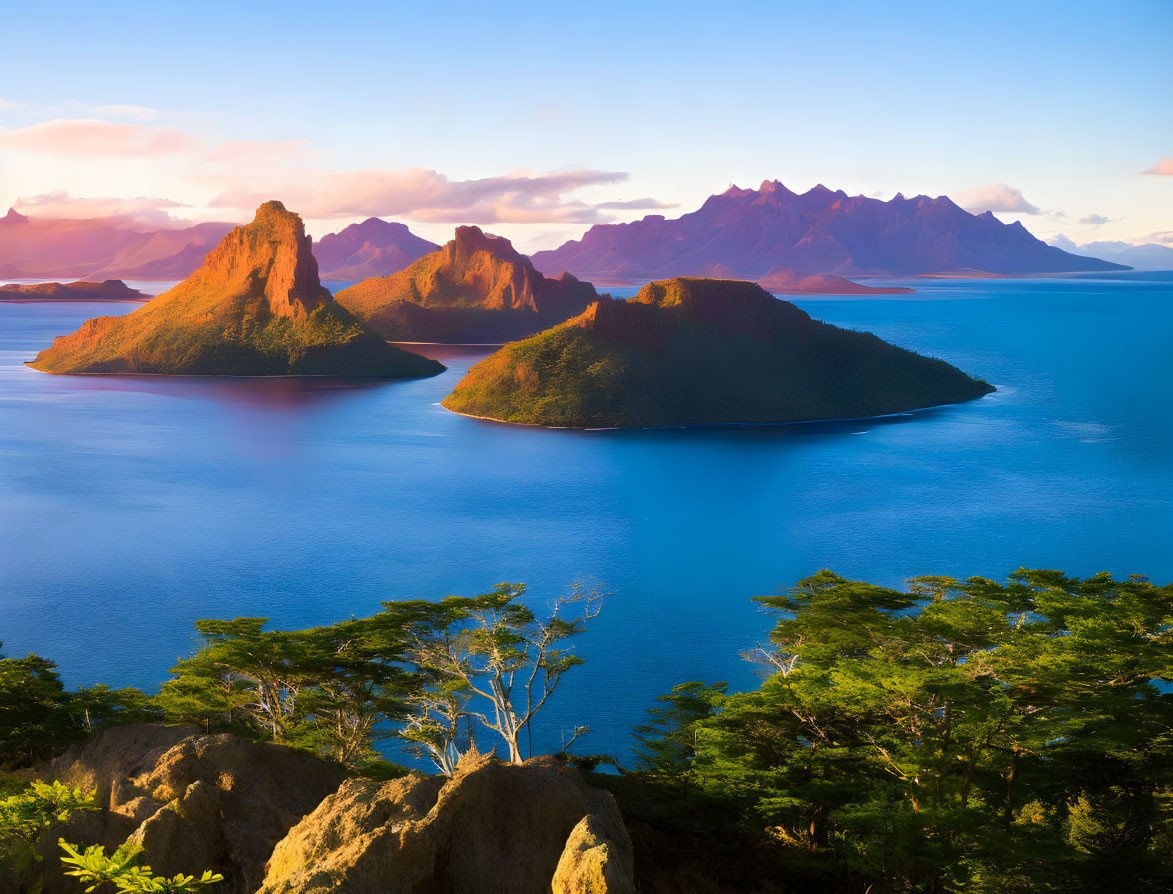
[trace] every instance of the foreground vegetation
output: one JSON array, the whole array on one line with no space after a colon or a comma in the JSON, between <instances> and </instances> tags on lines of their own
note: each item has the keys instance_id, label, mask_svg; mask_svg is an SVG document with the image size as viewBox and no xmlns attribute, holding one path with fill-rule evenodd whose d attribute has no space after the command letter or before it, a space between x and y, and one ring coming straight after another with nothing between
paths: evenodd
<instances>
[{"instance_id":1,"label":"foreground vegetation","mask_svg":"<svg viewBox=\"0 0 1173 894\"><path fill-rule=\"evenodd\" d=\"M699 876L727 889L850 892L1090 891L1110 885L1126 891L1155 892L1173 889L1173 692L1173 587L1100 574L1080 581L1055 571L1021 571L1002 584L984 579L916 578L901 591L853 582L825 570L762 602L779 617L769 640L744 653L764 669L760 689L731 695L722 682L686 682L660 698L636 736L636 766L592 778L618 797L636 846L637 874L647 882L684 890ZM602 605L597 588L575 587L542 618L523 605L524 587L504 584L484 595L433 602L388 602L377 616L304 631L266 631L264 618L198 622L204 646L177 666L158 696L101 687L66 693L49 662L36 657L0 660L0 759L13 766L43 760L72 740L113 723L152 718L185 722L314 751L363 772L386 772L377 747L391 735L448 774L463 750L495 740L503 757L521 761L523 734L579 658L566 647ZM597 758L570 758L586 769L597 765Z\"/></svg>"}]
</instances>

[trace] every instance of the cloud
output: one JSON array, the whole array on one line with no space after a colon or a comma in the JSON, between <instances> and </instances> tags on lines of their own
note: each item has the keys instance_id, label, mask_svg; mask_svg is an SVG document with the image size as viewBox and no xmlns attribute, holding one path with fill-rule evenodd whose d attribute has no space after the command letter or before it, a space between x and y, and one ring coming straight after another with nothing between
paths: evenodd
<instances>
[{"instance_id":1,"label":"cloud","mask_svg":"<svg viewBox=\"0 0 1173 894\"><path fill-rule=\"evenodd\" d=\"M94 119L55 119L0 135L0 145L40 153L64 156L113 156L127 158L161 158L198 147L201 141L197 136L174 128L112 122Z\"/></svg>"},{"instance_id":2,"label":"cloud","mask_svg":"<svg viewBox=\"0 0 1173 894\"><path fill-rule=\"evenodd\" d=\"M1049 244L1065 251L1071 252L1077 250L1078 246L1064 234L1060 234L1049 240Z\"/></svg>"},{"instance_id":3,"label":"cloud","mask_svg":"<svg viewBox=\"0 0 1173 894\"><path fill-rule=\"evenodd\" d=\"M1173 176L1173 158L1168 158L1159 162L1151 168L1141 172L1142 174L1157 175L1162 175Z\"/></svg>"},{"instance_id":4,"label":"cloud","mask_svg":"<svg viewBox=\"0 0 1173 894\"><path fill-rule=\"evenodd\" d=\"M676 203L665 203L648 197L624 201L611 201L600 203L593 206L599 209L618 210L661 209L667 209L677 207Z\"/></svg>"},{"instance_id":5,"label":"cloud","mask_svg":"<svg viewBox=\"0 0 1173 894\"><path fill-rule=\"evenodd\" d=\"M965 191L956 197L957 204L966 210L975 213L987 211L1020 213L1025 214L1040 214L1040 209L1026 200L1020 190L1004 184L990 184Z\"/></svg>"},{"instance_id":6,"label":"cloud","mask_svg":"<svg viewBox=\"0 0 1173 894\"><path fill-rule=\"evenodd\" d=\"M153 121L158 119L161 113L156 109L135 105L125 105L115 104L113 105L101 105L92 107L91 111L96 114L130 119L140 121Z\"/></svg>"},{"instance_id":7,"label":"cloud","mask_svg":"<svg viewBox=\"0 0 1173 894\"><path fill-rule=\"evenodd\" d=\"M1160 231L1151 233L1144 238L1146 242L1165 244L1173 244L1173 231Z\"/></svg>"},{"instance_id":8,"label":"cloud","mask_svg":"<svg viewBox=\"0 0 1173 894\"><path fill-rule=\"evenodd\" d=\"M129 224L143 224L156 227L179 226L188 225L188 221L173 218L170 213L171 209L190 207L170 199L142 196L131 198L99 197L75 198L62 190L27 197L18 198L13 205L18 211L36 219L85 219L104 218Z\"/></svg>"},{"instance_id":9,"label":"cloud","mask_svg":"<svg viewBox=\"0 0 1173 894\"><path fill-rule=\"evenodd\" d=\"M210 202L210 207L248 209L276 196L307 218L330 218L394 216L422 221L478 223L582 223L603 220L596 207L568 197L581 187L620 182L628 177L627 173L590 170L567 170L538 174L521 171L502 176L468 180L453 180L433 170L422 168L394 170L362 170L339 172L321 172L305 169L277 177L260 189L252 184L225 190Z\"/></svg>"},{"instance_id":10,"label":"cloud","mask_svg":"<svg viewBox=\"0 0 1173 894\"><path fill-rule=\"evenodd\" d=\"M18 109L24 105L20 102L0 97L0 111Z\"/></svg>"},{"instance_id":11,"label":"cloud","mask_svg":"<svg viewBox=\"0 0 1173 894\"><path fill-rule=\"evenodd\" d=\"M1116 220L1099 214L1093 213L1085 217L1080 219L1078 223L1095 226L1099 226Z\"/></svg>"}]
</instances>

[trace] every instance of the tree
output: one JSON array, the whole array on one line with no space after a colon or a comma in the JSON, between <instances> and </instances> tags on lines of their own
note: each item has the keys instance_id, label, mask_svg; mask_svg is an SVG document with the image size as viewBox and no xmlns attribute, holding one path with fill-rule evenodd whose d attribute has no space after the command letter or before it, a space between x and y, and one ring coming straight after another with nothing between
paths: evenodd
<instances>
[{"instance_id":1,"label":"tree","mask_svg":"<svg viewBox=\"0 0 1173 894\"><path fill-rule=\"evenodd\" d=\"M772 672L757 691L727 696L705 717L702 703L677 714L667 710L642 741L654 747L646 769L689 776L710 795L739 806L749 829L763 829L790 858L792 875L816 888L928 892L1030 890L1043 892L1096 889L1110 884L1130 891L1164 891L1172 880L1164 857L1173 835L1173 695L1165 684L1173 664L1173 587L1156 587L1140 576L1117 581L1105 573L1082 580L1056 572L1021 570L1003 585L981 578L917 577L902 591L857 582L823 571L762 602L781 613L769 642L753 653ZM673 762L672 736L692 729L694 755ZM665 698L686 697L703 692L686 688Z\"/></svg>"},{"instance_id":2,"label":"tree","mask_svg":"<svg viewBox=\"0 0 1173 894\"><path fill-rule=\"evenodd\" d=\"M61 710L67 697L54 663L33 653L22 659L9 659L0 654L0 768L25 766L51 756L72 737L67 715Z\"/></svg>"},{"instance_id":3,"label":"tree","mask_svg":"<svg viewBox=\"0 0 1173 894\"><path fill-rule=\"evenodd\" d=\"M408 656L428 681L423 694L416 697L405 737L423 747L442 771L450 774L460 751L457 740L460 717L468 715L502 738L511 763L522 763L521 737L557 689L566 672L584 661L564 647L567 640L586 630L586 622L600 613L605 595L599 586L577 582L553 603L550 614L541 620L519 600L527 592L524 584L500 583L488 593L472 597L451 597L433 605L417 603L383 603L389 610L398 611L409 605L422 613L410 629L412 640ZM488 710L466 710L467 699L476 696L488 702Z\"/></svg>"}]
</instances>

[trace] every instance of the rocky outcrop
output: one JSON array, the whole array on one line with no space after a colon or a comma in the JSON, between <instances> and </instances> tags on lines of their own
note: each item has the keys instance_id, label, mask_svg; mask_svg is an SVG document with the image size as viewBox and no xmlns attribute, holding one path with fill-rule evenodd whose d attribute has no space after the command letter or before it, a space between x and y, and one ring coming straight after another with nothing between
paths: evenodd
<instances>
[{"instance_id":1,"label":"rocky outcrop","mask_svg":"<svg viewBox=\"0 0 1173 894\"><path fill-rule=\"evenodd\" d=\"M383 784L351 779L300 822L274 850L262 890L264 894L307 894L330 891L345 894L416 894L423 892L482 892L486 894L547 894L551 892L633 892L631 844L612 795L586 786L578 771L552 758L535 758L520 766L503 764L488 756L467 756L451 780L415 776Z\"/></svg>"},{"instance_id":2,"label":"rocky outcrop","mask_svg":"<svg viewBox=\"0 0 1173 894\"><path fill-rule=\"evenodd\" d=\"M337 293L336 300L377 331L392 340L458 343L490 343L521 337L563 321L585 309L598 296L593 287L566 273L549 279L536 270L528 258L515 250L507 239L487 234L474 226L457 227L454 240L392 276L370 278Z\"/></svg>"},{"instance_id":3,"label":"rocky outcrop","mask_svg":"<svg viewBox=\"0 0 1173 894\"><path fill-rule=\"evenodd\" d=\"M10 284L0 285L0 300L147 300L149 296L128 286L121 280L105 280L101 282L78 281L65 284L58 282L52 282L27 285Z\"/></svg>"},{"instance_id":4,"label":"rocky outcrop","mask_svg":"<svg viewBox=\"0 0 1173 894\"><path fill-rule=\"evenodd\" d=\"M252 224L231 230L192 276L128 315L90 319L75 333L55 339L52 347L39 353L29 365L41 371L63 374L316 375L399 378L435 375L445 368L438 362L395 348L350 315L320 284L316 263L301 218L274 201L261 205Z\"/></svg>"},{"instance_id":5,"label":"rocky outcrop","mask_svg":"<svg viewBox=\"0 0 1173 894\"><path fill-rule=\"evenodd\" d=\"M273 847L298 821L338 788L346 773L340 765L280 746L254 743L231 735L192 735L192 728L139 724L116 727L75 746L37 774L96 789L100 812L77 812L66 823L50 829L39 844L46 894L77 894L77 881L61 874L57 844L59 836L81 845L103 844L109 852L128 839L142 845L145 852L143 860L159 874L197 874L211 868L226 877L216 890L222 894L252 894L260 885Z\"/></svg>"},{"instance_id":6,"label":"rocky outcrop","mask_svg":"<svg viewBox=\"0 0 1173 894\"><path fill-rule=\"evenodd\" d=\"M507 345L471 368L441 405L457 413L507 422L566 427L658 426L695 424L774 423L874 416L971 400L995 390L988 383L971 377L943 361L897 347L867 333L845 330L814 320L795 305L775 298L753 282L677 278L648 284L627 301L601 300L573 319L530 338Z\"/></svg>"},{"instance_id":7,"label":"rocky outcrop","mask_svg":"<svg viewBox=\"0 0 1173 894\"><path fill-rule=\"evenodd\" d=\"M620 824L616 824L612 814L590 814L582 819L571 832L557 866L552 884L552 894L614 894L633 890L634 866L631 841L626 829Z\"/></svg>"}]
</instances>

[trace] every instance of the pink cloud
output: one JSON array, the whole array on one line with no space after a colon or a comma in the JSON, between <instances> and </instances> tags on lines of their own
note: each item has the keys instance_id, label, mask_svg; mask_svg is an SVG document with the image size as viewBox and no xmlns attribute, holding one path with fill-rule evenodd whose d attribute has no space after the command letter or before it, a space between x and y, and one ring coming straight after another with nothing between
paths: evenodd
<instances>
[{"instance_id":1,"label":"pink cloud","mask_svg":"<svg viewBox=\"0 0 1173 894\"><path fill-rule=\"evenodd\" d=\"M1168 158L1159 162L1151 168L1141 172L1144 174L1173 176L1173 158Z\"/></svg>"},{"instance_id":2,"label":"pink cloud","mask_svg":"<svg viewBox=\"0 0 1173 894\"><path fill-rule=\"evenodd\" d=\"M537 174L517 172L502 176L468 180L453 180L433 170L420 168L396 170L363 170L340 172L294 171L261 191L251 184L224 191L209 203L213 207L248 209L276 195L308 218L321 218L396 216L423 221L483 223L591 222L601 219L596 207L565 197L586 186L619 182L628 178L626 173L589 170L571 170Z\"/></svg>"},{"instance_id":3,"label":"pink cloud","mask_svg":"<svg viewBox=\"0 0 1173 894\"><path fill-rule=\"evenodd\" d=\"M129 224L146 224L154 227L185 226L191 222L171 217L170 209L189 207L169 199L143 196L131 198L99 197L76 198L63 191L54 192L18 198L13 205L17 210L35 219L73 220L102 218Z\"/></svg>"},{"instance_id":4,"label":"pink cloud","mask_svg":"<svg viewBox=\"0 0 1173 894\"><path fill-rule=\"evenodd\" d=\"M196 147L202 142L199 137L175 128L150 126L141 124L117 123L93 119L54 119L0 135L0 145L34 152L70 156L118 156L132 158L155 158L173 155Z\"/></svg>"},{"instance_id":5,"label":"pink cloud","mask_svg":"<svg viewBox=\"0 0 1173 894\"><path fill-rule=\"evenodd\" d=\"M1032 214L1040 214L1040 209L1025 199L1021 190L1002 184L990 184L968 190L956 196L955 200L962 208L975 213L987 211Z\"/></svg>"}]
</instances>

